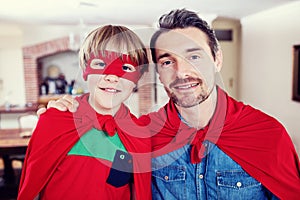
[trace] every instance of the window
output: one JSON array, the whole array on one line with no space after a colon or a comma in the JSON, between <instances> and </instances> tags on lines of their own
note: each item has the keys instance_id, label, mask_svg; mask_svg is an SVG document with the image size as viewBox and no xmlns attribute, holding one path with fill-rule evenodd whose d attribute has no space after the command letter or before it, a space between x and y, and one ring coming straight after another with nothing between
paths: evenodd
<instances>
[{"instance_id":1,"label":"window","mask_svg":"<svg viewBox=\"0 0 300 200\"><path fill-rule=\"evenodd\" d=\"M293 56L294 61L293 64L293 90L292 99L296 101L300 101L300 45L294 45L293 52L294 55Z\"/></svg>"}]
</instances>

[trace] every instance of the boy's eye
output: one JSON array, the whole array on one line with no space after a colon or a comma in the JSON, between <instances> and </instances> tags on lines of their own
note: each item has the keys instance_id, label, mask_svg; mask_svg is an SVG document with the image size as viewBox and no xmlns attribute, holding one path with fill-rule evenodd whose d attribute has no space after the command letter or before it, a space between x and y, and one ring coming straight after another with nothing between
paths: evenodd
<instances>
[{"instance_id":1,"label":"boy's eye","mask_svg":"<svg viewBox=\"0 0 300 200\"><path fill-rule=\"evenodd\" d=\"M103 60L99 59L93 59L91 62L90 67L94 69L104 69L106 66L106 64Z\"/></svg>"},{"instance_id":2,"label":"boy's eye","mask_svg":"<svg viewBox=\"0 0 300 200\"><path fill-rule=\"evenodd\" d=\"M122 66L122 70L126 72L132 72L136 71L135 67L129 64L125 64Z\"/></svg>"}]
</instances>

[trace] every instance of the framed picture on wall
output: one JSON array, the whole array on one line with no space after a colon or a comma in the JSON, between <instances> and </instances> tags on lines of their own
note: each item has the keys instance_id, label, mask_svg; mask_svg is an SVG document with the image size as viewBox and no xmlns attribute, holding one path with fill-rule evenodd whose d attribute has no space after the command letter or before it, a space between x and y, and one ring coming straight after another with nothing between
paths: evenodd
<instances>
[{"instance_id":1,"label":"framed picture on wall","mask_svg":"<svg viewBox=\"0 0 300 200\"><path fill-rule=\"evenodd\" d=\"M293 84L293 90L292 99L296 101L300 101L300 45L294 45L293 50Z\"/></svg>"}]
</instances>

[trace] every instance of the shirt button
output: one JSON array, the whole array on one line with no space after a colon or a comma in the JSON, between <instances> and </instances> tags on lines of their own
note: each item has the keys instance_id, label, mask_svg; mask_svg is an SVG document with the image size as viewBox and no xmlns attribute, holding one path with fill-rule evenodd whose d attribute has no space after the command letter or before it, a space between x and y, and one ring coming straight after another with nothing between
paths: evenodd
<instances>
[{"instance_id":1,"label":"shirt button","mask_svg":"<svg viewBox=\"0 0 300 200\"><path fill-rule=\"evenodd\" d=\"M241 182L237 182L236 185L237 187L241 187L242 185L242 183Z\"/></svg>"},{"instance_id":2,"label":"shirt button","mask_svg":"<svg viewBox=\"0 0 300 200\"><path fill-rule=\"evenodd\" d=\"M122 153L120 156L120 160L121 158L123 160L125 157Z\"/></svg>"},{"instance_id":3,"label":"shirt button","mask_svg":"<svg viewBox=\"0 0 300 200\"><path fill-rule=\"evenodd\" d=\"M170 178L167 176L165 176L164 179L167 180Z\"/></svg>"},{"instance_id":4,"label":"shirt button","mask_svg":"<svg viewBox=\"0 0 300 200\"><path fill-rule=\"evenodd\" d=\"M203 179L204 176L202 175L204 174L200 174L199 177L201 179Z\"/></svg>"}]
</instances>

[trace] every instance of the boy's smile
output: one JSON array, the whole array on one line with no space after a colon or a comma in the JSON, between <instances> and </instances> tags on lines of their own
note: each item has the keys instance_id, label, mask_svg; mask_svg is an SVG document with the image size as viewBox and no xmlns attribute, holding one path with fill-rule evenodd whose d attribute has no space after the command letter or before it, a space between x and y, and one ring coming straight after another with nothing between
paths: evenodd
<instances>
[{"instance_id":1,"label":"boy's smile","mask_svg":"<svg viewBox=\"0 0 300 200\"><path fill-rule=\"evenodd\" d=\"M107 75L102 74L90 74L87 78L88 85L90 93L89 101L91 105L98 113L105 114L112 114L116 112L119 108L122 103L131 95L133 89L136 85L135 83L129 80L111 74Z\"/></svg>"},{"instance_id":2,"label":"boy's smile","mask_svg":"<svg viewBox=\"0 0 300 200\"><path fill-rule=\"evenodd\" d=\"M112 88L106 88L100 87L98 88L108 93L118 93L122 91L120 90L119 90Z\"/></svg>"}]
</instances>

